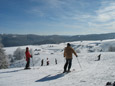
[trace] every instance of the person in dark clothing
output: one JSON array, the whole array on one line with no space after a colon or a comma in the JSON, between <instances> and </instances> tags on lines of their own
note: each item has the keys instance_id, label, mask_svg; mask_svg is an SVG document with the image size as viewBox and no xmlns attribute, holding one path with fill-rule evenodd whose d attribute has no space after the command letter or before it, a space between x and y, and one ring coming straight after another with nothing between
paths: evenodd
<instances>
[{"instance_id":1,"label":"person in dark clothing","mask_svg":"<svg viewBox=\"0 0 115 86\"><path fill-rule=\"evenodd\" d=\"M113 86L111 82L107 82L106 85L107 86Z\"/></svg>"},{"instance_id":2,"label":"person in dark clothing","mask_svg":"<svg viewBox=\"0 0 115 86\"><path fill-rule=\"evenodd\" d=\"M114 80L113 86L115 86L115 82Z\"/></svg>"},{"instance_id":3,"label":"person in dark clothing","mask_svg":"<svg viewBox=\"0 0 115 86\"><path fill-rule=\"evenodd\" d=\"M32 57L32 55L30 55L29 49L30 48L26 47L26 53L25 51L26 59L27 63L26 64L25 69L30 69L30 57Z\"/></svg>"},{"instance_id":4,"label":"person in dark clothing","mask_svg":"<svg viewBox=\"0 0 115 86\"><path fill-rule=\"evenodd\" d=\"M57 59L55 57L55 64L57 64Z\"/></svg>"},{"instance_id":5,"label":"person in dark clothing","mask_svg":"<svg viewBox=\"0 0 115 86\"><path fill-rule=\"evenodd\" d=\"M47 57L47 67L49 65L49 61Z\"/></svg>"},{"instance_id":6,"label":"person in dark clothing","mask_svg":"<svg viewBox=\"0 0 115 86\"><path fill-rule=\"evenodd\" d=\"M64 66L64 70L63 73L68 72L70 72L71 67L72 63L72 54L74 54L77 58L77 54L76 53L69 43L68 43L66 48L64 50L64 56L66 60L66 62ZM68 71L67 69L68 66Z\"/></svg>"},{"instance_id":7,"label":"person in dark clothing","mask_svg":"<svg viewBox=\"0 0 115 86\"><path fill-rule=\"evenodd\" d=\"M97 57L98 57L98 59L94 61L100 61L101 57L101 55L100 53Z\"/></svg>"},{"instance_id":8,"label":"person in dark clothing","mask_svg":"<svg viewBox=\"0 0 115 86\"><path fill-rule=\"evenodd\" d=\"M98 62L100 60L101 56L101 54L99 54L98 57Z\"/></svg>"},{"instance_id":9,"label":"person in dark clothing","mask_svg":"<svg viewBox=\"0 0 115 86\"><path fill-rule=\"evenodd\" d=\"M64 66L64 72L70 72L70 70L72 63L72 59L66 59L66 62ZM68 65L68 71L66 70L67 68Z\"/></svg>"},{"instance_id":10,"label":"person in dark clothing","mask_svg":"<svg viewBox=\"0 0 115 86\"><path fill-rule=\"evenodd\" d=\"M41 62L41 66L43 66L43 64L44 60L42 58Z\"/></svg>"}]
</instances>

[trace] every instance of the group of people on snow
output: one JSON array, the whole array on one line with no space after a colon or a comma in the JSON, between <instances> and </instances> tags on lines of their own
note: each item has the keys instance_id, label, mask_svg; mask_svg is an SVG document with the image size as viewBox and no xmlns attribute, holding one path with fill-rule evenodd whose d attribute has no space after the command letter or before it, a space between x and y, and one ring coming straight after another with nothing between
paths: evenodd
<instances>
[{"instance_id":1,"label":"group of people on snow","mask_svg":"<svg viewBox=\"0 0 115 86\"><path fill-rule=\"evenodd\" d=\"M49 59L47 57L46 65L48 66L50 63ZM41 66L45 65L44 64L44 59L42 59L41 62ZM55 57L55 64L57 64L57 59Z\"/></svg>"},{"instance_id":2,"label":"group of people on snow","mask_svg":"<svg viewBox=\"0 0 115 86\"><path fill-rule=\"evenodd\" d=\"M42 59L41 62L41 66L45 65L44 64L44 59ZM46 65L48 66L49 65L49 61L47 57Z\"/></svg>"},{"instance_id":3,"label":"group of people on snow","mask_svg":"<svg viewBox=\"0 0 115 86\"><path fill-rule=\"evenodd\" d=\"M25 51L26 60L26 64L25 69L30 69L30 58L32 58L32 55L30 54L29 49L30 48L26 47L26 53ZM47 58L46 64L48 67L49 63L49 59ZM43 58L41 61L41 66L43 66L44 62ZM57 59L55 59L55 64L57 64Z\"/></svg>"},{"instance_id":4,"label":"group of people on snow","mask_svg":"<svg viewBox=\"0 0 115 86\"><path fill-rule=\"evenodd\" d=\"M64 56L66 60L65 64L64 65L64 69L63 73L68 72L66 73L70 72L70 71L72 64L72 54L74 54L78 59L78 55L77 54L71 46L71 44L69 43L67 43L67 47L65 47L64 52ZM29 51L29 49L30 48L26 47L26 53L25 51L26 59L27 63L26 64L25 69L30 69L30 58L32 58L32 56ZM115 81L114 83L108 82L107 81L106 86L115 86ZM99 61L100 60L101 54L99 54L98 57L98 59L94 61ZM49 60L47 57L46 65L49 65ZM43 66L43 58L41 61L41 66ZM57 59L55 59L55 64L57 64Z\"/></svg>"},{"instance_id":5,"label":"group of people on snow","mask_svg":"<svg viewBox=\"0 0 115 86\"><path fill-rule=\"evenodd\" d=\"M41 66L45 65L44 64L44 59L42 59L41 62ZM49 59L47 58L46 64L48 67L49 63Z\"/></svg>"},{"instance_id":6,"label":"group of people on snow","mask_svg":"<svg viewBox=\"0 0 115 86\"><path fill-rule=\"evenodd\" d=\"M78 56L74 50L71 46L71 44L69 43L67 43L67 47L65 47L64 52L64 56L66 60L64 67L64 69L63 73L67 72L71 72L70 71L72 64L72 54L74 54L77 58ZM26 53L25 51L26 59L27 63L26 64L25 69L30 69L30 58L32 58L32 56L29 51L29 49L30 48L26 47ZM43 66L43 58L41 61L41 66ZM49 61L47 57L47 65L49 65ZM57 64L57 59L55 59L55 63Z\"/></svg>"},{"instance_id":7,"label":"group of people on snow","mask_svg":"<svg viewBox=\"0 0 115 86\"><path fill-rule=\"evenodd\" d=\"M72 48L70 43L67 43L67 47L65 47L64 52L64 56L66 60L66 61L64 65L64 69L63 73L67 72L71 72L70 71L72 64L72 54L74 54L77 58L78 56L76 52L75 52L73 48ZM25 69L30 69L30 58L32 58L32 56L29 51L29 49L30 48L26 47L26 53L25 51L26 59L27 63L26 64ZM49 61L47 57L47 65L49 65ZM41 65L42 67L43 65L43 60L42 58ZM55 59L55 63L57 64L57 59Z\"/></svg>"},{"instance_id":8,"label":"group of people on snow","mask_svg":"<svg viewBox=\"0 0 115 86\"><path fill-rule=\"evenodd\" d=\"M77 54L71 46L70 42L69 44L68 42L67 45L64 50L64 56L66 61L64 65L64 69L63 73L67 72L71 72L70 71L72 64L72 54L74 54L78 59L78 55ZM30 69L30 58L32 58L32 56L29 51L29 49L30 48L26 47L26 53L25 51L26 59L26 63L27 61L25 68L26 69ZM99 54L98 57L98 59L94 61L99 61L100 60L101 54ZM49 64L49 60L47 57L46 65L48 66ZM43 58L41 61L41 66L43 66L44 62ZM55 64L57 64L57 59L55 59Z\"/></svg>"}]
</instances>

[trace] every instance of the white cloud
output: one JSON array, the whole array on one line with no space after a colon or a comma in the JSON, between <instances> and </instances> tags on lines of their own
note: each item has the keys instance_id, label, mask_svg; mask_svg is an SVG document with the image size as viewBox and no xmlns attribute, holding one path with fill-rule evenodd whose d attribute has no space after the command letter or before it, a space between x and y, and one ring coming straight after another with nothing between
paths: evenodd
<instances>
[{"instance_id":1,"label":"white cloud","mask_svg":"<svg viewBox=\"0 0 115 86\"><path fill-rule=\"evenodd\" d=\"M113 17L107 14L99 14L97 17L97 21L101 22L105 22L111 20L112 18Z\"/></svg>"},{"instance_id":2,"label":"white cloud","mask_svg":"<svg viewBox=\"0 0 115 86\"><path fill-rule=\"evenodd\" d=\"M90 28L94 28L95 31L96 29L102 31L102 32L107 31L112 31L110 32L115 31L115 1L103 1L101 4L100 8L94 12L97 14L91 17L92 20L89 21L88 24Z\"/></svg>"},{"instance_id":3,"label":"white cloud","mask_svg":"<svg viewBox=\"0 0 115 86\"><path fill-rule=\"evenodd\" d=\"M32 12L38 15L40 15L44 17L44 16L48 16L46 17L49 18L53 20L59 20L58 22L58 24L63 27L68 28L75 28L73 29L81 28L85 28L89 29L89 31L93 29L94 29L95 32L95 30L103 32L102 30L107 29L111 29L111 30L115 31L115 1L113 0L105 0L107 1L103 0L101 3L101 6L99 7L92 7L92 10L88 9L84 10L81 10L81 8L85 8L86 5L89 7L88 5L91 5L87 2L88 3L84 2L85 3L81 2L76 2L76 0L47 0L49 1L45 0L42 0L42 2L46 5L39 7L40 6L32 8ZM75 4L80 4L81 3L80 7L79 7ZM96 8L98 10L93 10ZM33 0L36 1L40 1L38 0ZM54 25L58 26L56 24L57 22ZM62 24L59 23L60 22L62 22ZM107 31L109 30L105 30ZM87 12L84 12L85 11ZM48 13L49 12L51 13Z\"/></svg>"},{"instance_id":4,"label":"white cloud","mask_svg":"<svg viewBox=\"0 0 115 86\"><path fill-rule=\"evenodd\" d=\"M61 20L62 18L62 20L65 19L75 19L76 16L79 17L78 15L82 13L79 13L82 11L78 8L80 7L77 7L77 4L80 4L83 8L84 5L83 2L78 1L74 0L40 0L42 1L38 0L29 0L33 2L39 3L42 5L38 6L40 5L36 6L35 6L30 9L29 8L29 13L31 13L39 16L39 15L48 17L48 18L52 17L53 19L53 17ZM84 3L86 3L85 1ZM74 4L75 2L76 4Z\"/></svg>"},{"instance_id":5,"label":"white cloud","mask_svg":"<svg viewBox=\"0 0 115 86\"><path fill-rule=\"evenodd\" d=\"M100 22L107 22L113 20L115 20L115 2L110 2L106 3L108 2L104 3L103 1L102 6L99 10L96 11L97 15L97 21Z\"/></svg>"}]
</instances>

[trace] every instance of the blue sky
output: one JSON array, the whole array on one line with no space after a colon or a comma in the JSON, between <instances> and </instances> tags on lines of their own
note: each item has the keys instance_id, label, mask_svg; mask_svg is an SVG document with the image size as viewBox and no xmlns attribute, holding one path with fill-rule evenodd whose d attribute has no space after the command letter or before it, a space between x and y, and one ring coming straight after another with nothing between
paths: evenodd
<instances>
[{"instance_id":1,"label":"blue sky","mask_svg":"<svg viewBox=\"0 0 115 86\"><path fill-rule=\"evenodd\" d=\"M0 0L0 33L17 34L28 34L47 35L74 35L91 34L95 34L106 33L115 32L115 0Z\"/></svg>"}]
</instances>

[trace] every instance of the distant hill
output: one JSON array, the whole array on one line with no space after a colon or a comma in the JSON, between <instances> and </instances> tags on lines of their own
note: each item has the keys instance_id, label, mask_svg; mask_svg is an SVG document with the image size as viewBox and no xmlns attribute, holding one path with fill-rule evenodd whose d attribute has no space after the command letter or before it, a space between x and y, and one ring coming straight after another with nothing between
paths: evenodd
<instances>
[{"instance_id":1,"label":"distant hill","mask_svg":"<svg viewBox=\"0 0 115 86\"><path fill-rule=\"evenodd\" d=\"M77 41L90 40L101 40L110 39L114 39L115 37L115 33L110 33L106 34L97 34L83 35L66 36L58 35L52 35L46 36L36 35L30 34L26 35L12 34L0 34L0 39L2 39L1 41L5 48L6 47L15 46L30 45L34 45L49 44L55 44L63 42Z\"/></svg>"}]
</instances>

